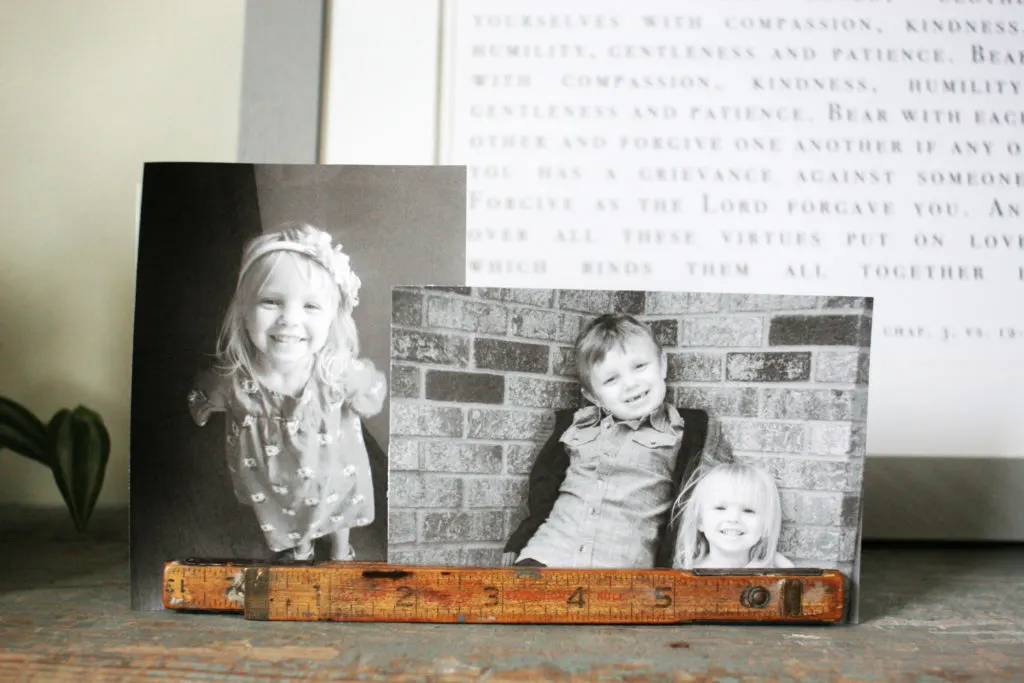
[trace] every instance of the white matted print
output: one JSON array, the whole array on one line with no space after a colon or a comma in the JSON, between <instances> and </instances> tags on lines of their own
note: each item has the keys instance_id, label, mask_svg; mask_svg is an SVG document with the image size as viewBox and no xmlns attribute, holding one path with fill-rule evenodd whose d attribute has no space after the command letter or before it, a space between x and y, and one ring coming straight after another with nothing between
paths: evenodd
<instances>
[{"instance_id":1,"label":"white matted print","mask_svg":"<svg viewBox=\"0 0 1024 683\"><path fill-rule=\"evenodd\" d=\"M803 0L681 3L663 0L576 2L529 0L501 8L486 0L454 0L446 3L440 160L468 164L468 284L486 286L569 286L855 294L876 296L875 403L869 448L871 455L1020 457L1024 451L1024 431L1015 409L1024 399L1024 371L1018 360L1024 347L1024 287L1021 114L1019 6L1009 3L809 3Z\"/></svg>"},{"instance_id":2,"label":"white matted print","mask_svg":"<svg viewBox=\"0 0 1024 683\"><path fill-rule=\"evenodd\" d=\"M390 289L414 272L425 281L455 284L463 283L465 175L462 168L167 163L146 165L142 192L133 366L131 445L131 592L133 608L160 608L162 562L187 559L386 559L387 428L386 379L390 333Z\"/></svg>"},{"instance_id":3,"label":"white matted print","mask_svg":"<svg viewBox=\"0 0 1024 683\"><path fill-rule=\"evenodd\" d=\"M790 567L839 568L857 583L872 301L864 298L642 291L405 286L392 290L389 562L497 566L517 563L575 567ZM578 381L581 358L585 382Z\"/></svg>"}]
</instances>

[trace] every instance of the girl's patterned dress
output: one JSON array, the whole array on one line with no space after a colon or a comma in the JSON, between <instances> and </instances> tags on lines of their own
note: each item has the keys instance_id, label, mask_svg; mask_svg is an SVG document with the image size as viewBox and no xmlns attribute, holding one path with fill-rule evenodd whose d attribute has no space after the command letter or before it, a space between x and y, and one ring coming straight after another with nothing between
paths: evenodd
<instances>
[{"instance_id":1,"label":"girl's patterned dress","mask_svg":"<svg viewBox=\"0 0 1024 683\"><path fill-rule=\"evenodd\" d=\"M226 443L227 463L237 499L254 510L269 548L276 553L342 529L371 524L374 517L373 487L360 418L343 400L339 390L321 386L312 378L299 396L285 396L269 390L242 371L227 376L210 370L202 374L187 398L191 415L199 426L205 425L213 412L226 409Z\"/></svg>"}]
</instances>

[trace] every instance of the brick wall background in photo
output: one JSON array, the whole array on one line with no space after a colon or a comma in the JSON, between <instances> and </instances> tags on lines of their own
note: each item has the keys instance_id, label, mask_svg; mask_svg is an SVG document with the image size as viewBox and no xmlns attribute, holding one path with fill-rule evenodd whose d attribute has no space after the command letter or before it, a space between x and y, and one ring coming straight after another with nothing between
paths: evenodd
<instances>
[{"instance_id":1,"label":"brick wall background in photo","mask_svg":"<svg viewBox=\"0 0 1024 683\"><path fill-rule=\"evenodd\" d=\"M389 527L389 561L399 563L499 565L502 546L524 513L527 478L534 456L553 430L553 409L580 406L572 346L582 325L596 315L614 310L632 313L649 324L668 354L668 398L681 406L703 408L722 422L724 434L739 458L755 460L773 474L780 486L785 522L779 550L801 565L852 570L857 548L865 438L871 303L860 298L612 291L408 287L393 289Z\"/></svg>"}]
</instances>

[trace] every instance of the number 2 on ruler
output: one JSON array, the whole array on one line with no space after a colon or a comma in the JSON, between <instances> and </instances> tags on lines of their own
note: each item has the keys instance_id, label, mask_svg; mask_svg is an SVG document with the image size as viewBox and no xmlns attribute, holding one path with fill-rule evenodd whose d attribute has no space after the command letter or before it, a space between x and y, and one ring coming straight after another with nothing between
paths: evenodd
<instances>
[{"instance_id":1,"label":"number 2 on ruler","mask_svg":"<svg viewBox=\"0 0 1024 683\"><path fill-rule=\"evenodd\" d=\"M415 590L408 586L399 586L395 588L399 595L399 599L395 602L396 607L415 607Z\"/></svg>"}]
</instances>

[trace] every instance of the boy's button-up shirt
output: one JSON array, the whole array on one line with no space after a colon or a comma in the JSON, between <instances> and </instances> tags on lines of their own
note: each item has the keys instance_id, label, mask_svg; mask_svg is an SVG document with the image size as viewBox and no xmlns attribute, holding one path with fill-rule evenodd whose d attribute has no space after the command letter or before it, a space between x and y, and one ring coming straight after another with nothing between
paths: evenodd
<instances>
[{"instance_id":1,"label":"boy's button-up shirt","mask_svg":"<svg viewBox=\"0 0 1024 683\"><path fill-rule=\"evenodd\" d=\"M519 559L531 558L548 566L584 568L653 567L660 528L674 501L673 474L684 425L676 407L664 404L649 416L630 421L620 421L591 405L576 412L572 426L560 437L569 455L569 467L550 515L519 554Z\"/></svg>"}]
</instances>

